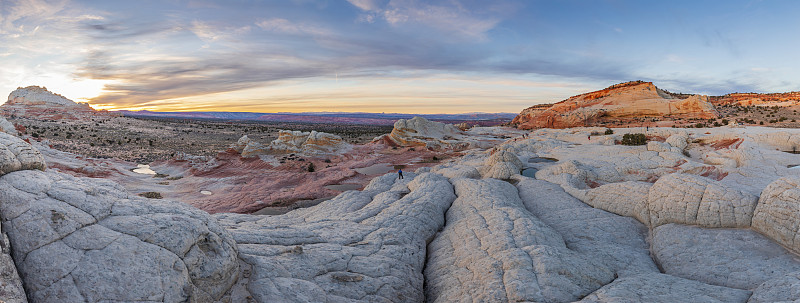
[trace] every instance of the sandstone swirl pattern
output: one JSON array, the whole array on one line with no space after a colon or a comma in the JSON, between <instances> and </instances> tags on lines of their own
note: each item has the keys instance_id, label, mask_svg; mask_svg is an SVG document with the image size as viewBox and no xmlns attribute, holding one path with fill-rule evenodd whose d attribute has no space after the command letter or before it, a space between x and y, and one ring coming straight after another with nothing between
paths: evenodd
<instances>
[{"instance_id":1,"label":"sandstone swirl pattern","mask_svg":"<svg viewBox=\"0 0 800 303\"><path fill-rule=\"evenodd\" d=\"M281 216L261 216L225 214L215 216L225 227L230 230L239 247L240 258L249 268L240 282L242 294L234 293L234 300L249 295L258 302L423 302L425 297L422 291L423 281L422 270L425 265L426 244L444 224L444 214L455 198L452 187L446 178L430 173L418 175L409 172L404 180L397 180L393 173L376 178L362 191L349 191L313 208L297 210Z\"/></svg>"}]
</instances>

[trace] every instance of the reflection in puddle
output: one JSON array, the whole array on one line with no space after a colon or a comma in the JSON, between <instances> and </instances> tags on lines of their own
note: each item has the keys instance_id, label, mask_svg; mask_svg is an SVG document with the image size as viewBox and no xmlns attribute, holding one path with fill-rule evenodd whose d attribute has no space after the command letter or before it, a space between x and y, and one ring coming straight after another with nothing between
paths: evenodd
<instances>
[{"instance_id":1,"label":"reflection in puddle","mask_svg":"<svg viewBox=\"0 0 800 303\"><path fill-rule=\"evenodd\" d=\"M156 173L155 171L151 170L149 165L139 164L138 164L136 169L131 170L135 173L151 175L155 175Z\"/></svg>"},{"instance_id":2,"label":"reflection in puddle","mask_svg":"<svg viewBox=\"0 0 800 303\"><path fill-rule=\"evenodd\" d=\"M522 170L521 175L525 176L526 177L535 178L535 175L538 170L539 169L533 168L527 168Z\"/></svg>"},{"instance_id":3,"label":"reflection in puddle","mask_svg":"<svg viewBox=\"0 0 800 303\"><path fill-rule=\"evenodd\" d=\"M558 160L554 158L544 157L533 157L528 160L528 163L544 163L557 162Z\"/></svg>"},{"instance_id":4,"label":"reflection in puddle","mask_svg":"<svg viewBox=\"0 0 800 303\"><path fill-rule=\"evenodd\" d=\"M340 184L326 185L324 188L338 191L357 190L362 188L361 184L346 183L344 184Z\"/></svg>"}]
</instances>

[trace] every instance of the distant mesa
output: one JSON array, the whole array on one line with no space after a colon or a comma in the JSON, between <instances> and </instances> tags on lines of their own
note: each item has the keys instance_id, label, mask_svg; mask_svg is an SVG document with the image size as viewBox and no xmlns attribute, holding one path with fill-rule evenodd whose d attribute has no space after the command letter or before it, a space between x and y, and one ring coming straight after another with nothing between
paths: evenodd
<instances>
[{"instance_id":1,"label":"distant mesa","mask_svg":"<svg viewBox=\"0 0 800 303\"><path fill-rule=\"evenodd\" d=\"M628 121L632 122L642 118L655 117L690 118L706 119L717 118L719 114L715 109L708 96L699 95L674 94L657 88L652 82L636 81L631 81L610 86L605 89L575 96L554 104L543 104L530 107L524 110L511 122L521 129L548 128L565 128L595 125L610 121Z\"/></svg>"},{"instance_id":2,"label":"distant mesa","mask_svg":"<svg viewBox=\"0 0 800 303\"><path fill-rule=\"evenodd\" d=\"M786 93L733 93L722 96L715 97L711 97L711 102L716 105L729 105L752 106L777 106L784 107L800 105L800 92L788 92Z\"/></svg>"},{"instance_id":3,"label":"distant mesa","mask_svg":"<svg viewBox=\"0 0 800 303\"><path fill-rule=\"evenodd\" d=\"M88 103L77 103L61 95L48 91L45 87L33 86L27 86L29 87L19 88L10 93L7 102L0 107L0 113L11 116L23 116L57 120L62 119L78 119L99 114L108 115L109 113L105 111L97 111L90 107Z\"/></svg>"}]
</instances>

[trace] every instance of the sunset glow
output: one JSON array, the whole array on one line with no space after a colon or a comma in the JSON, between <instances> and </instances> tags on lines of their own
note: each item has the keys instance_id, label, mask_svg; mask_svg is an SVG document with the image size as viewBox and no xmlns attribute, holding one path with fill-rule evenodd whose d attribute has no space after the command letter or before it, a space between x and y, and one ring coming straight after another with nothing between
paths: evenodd
<instances>
[{"instance_id":1,"label":"sunset glow","mask_svg":"<svg viewBox=\"0 0 800 303\"><path fill-rule=\"evenodd\" d=\"M725 7L695 2L644 3L635 1L565 1L543 2L519 1L418 1L414 0L306 1L137 1L133 2L66 0L62 1L16 0L0 4L0 94L7 94L19 86L39 85L79 102L89 102L94 108L111 110L300 112L309 111L358 111L414 113L515 112L534 104L559 101L577 93L599 89L615 83L638 79L652 82L669 91L708 94L735 92L775 92L800 90L794 79L800 78L800 61L796 60L797 41L768 28L798 28L800 21L789 14L799 8L796 2L727 2Z\"/></svg>"}]
</instances>

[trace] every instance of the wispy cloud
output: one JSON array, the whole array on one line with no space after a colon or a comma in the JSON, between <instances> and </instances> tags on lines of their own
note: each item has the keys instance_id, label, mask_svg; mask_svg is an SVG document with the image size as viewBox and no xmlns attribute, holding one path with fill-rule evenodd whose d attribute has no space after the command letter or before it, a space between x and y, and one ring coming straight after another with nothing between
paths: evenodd
<instances>
[{"instance_id":1,"label":"wispy cloud","mask_svg":"<svg viewBox=\"0 0 800 303\"><path fill-rule=\"evenodd\" d=\"M372 0L348 0L351 4L365 12L357 19L363 22L372 23L378 18L382 19L392 26L401 26L419 24L449 34L454 34L462 38L479 39L486 39L488 31L492 29L501 21L499 17L489 16L479 16L456 0L432 4L428 1L408 0L392 0L385 4Z\"/></svg>"},{"instance_id":2,"label":"wispy cloud","mask_svg":"<svg viewBox=\"0 0 800 303\"><path fill-rule=\"evenodd\" d=\"M282 18L271 18L273 19L261 20L255 23L260 28L266 31L270 31L278 33L291 34L306 34L316 36L332 35L332 32L322 27L306 24L298 24Z\"/></svg>"}]
</instances>

